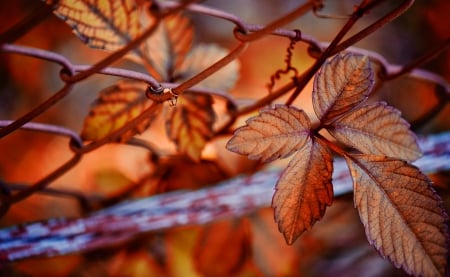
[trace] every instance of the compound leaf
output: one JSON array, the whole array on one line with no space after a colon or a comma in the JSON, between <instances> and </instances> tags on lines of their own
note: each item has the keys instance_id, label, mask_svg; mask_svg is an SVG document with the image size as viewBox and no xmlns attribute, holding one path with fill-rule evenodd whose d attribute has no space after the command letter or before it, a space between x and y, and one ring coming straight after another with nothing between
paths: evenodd
<instances>
[{"instance_id":1,"label":"compound leaf","mask_svg":"<svg viewBox=\"0 0 450 277\"><path fill-rule=\"evenodd\" d=\"M140 82L123 80L118 82L116 85L109 87L101 91L96 101L94 102L89 114L85 119L84 126L81 135L84 140L96 140L104 138L112 132L126 125L131 120L138 116L153 103L145 97L146 84ZM133 136L144 131L150 124L154 117L151 117L141 122L136 127L136 128L125 133L121 136L120 141L126 141Z\"/></svg>"},{"instance_id":2,"label":"compound leaf","mask_svg":"<svg viewBox=\"0 0 450 277\"><path fill-rule=\"evenodd\" d=\"M282 232L287 243L291 244L305 231L310 229L316 221L321 219L325 212L326 206L331 205L333 196L333 190L331 182L333 166L332 165L332 157L327 147L314 140L308 140L304 146L298 151L278 180L272 202L275 212L275 219L278 224L280 232Z\"/></svg>"},{"instance_id":3,"label":"compound leaf","mask_svg":"<svg viewBox=\"0 0 450 277\"><path fill-rule=\"evenodd\" d=\"M162 20L153 34L147 40L144 45L144 55L149 60L152 67L149 71L154 74L159 76L161 80L172 82L176 79L176 72L180 67L191 48L193 41L193 29L190 21L187 17L177 14L178 15L168 16Z\"/></svg>"},{"instance_id":4,"label":"compound leaf","mask_svg":"<svg viewBox=\"0 0 450 277\"><path fill-rule=\"evenodd\" d=\"M329 61L324 64L314 80L312 96L313 100L313 107L316 114L322 123L330 123L341 115L347 112L366 99L372 88L373 84L373 72L370 65L369 59L365 56L357 55L348 53L344 55L339 54Z\"/></svg>"},{"instance_id":5,"label":"compound leaf","mask_svg":"<svg viewBox=\"0 0 450 277\"><path fill-rule=\"evenodd\" d=\"M212 106L213 100L210 95L201 95L185 93L178 98L177 106L172 108L171 114L167 117L166 124L166 128L169 138L176 143L179 152L185 154L194 161L199 161L200 159L201 152L209 139L213 136L213 124L215 120L215 114Z\"/></svg>"},{"instance_id":6,"label":"compound leaf","mask_svg":"<svg viewBox=\"0 0 450 277\"><path fill-rule=\"evenodd\" d=\"M185 80L202 71L214 63L227 54L226 49L213 44L201 44L192 49L178 70L177 79ZM206 88L222 91L226 91L234 86L238 78L239 63L235 60L234 61L199 83L196 85Z\"/></svg>"},{"instance_id":7,"label":"compound leaf","mask_svg":"<svg viewBox=\"0 0 450 277\"><path fill-rule=\"evenodd\" d=\"M124 0L120 1L110 0L103 1L85 0L62 0L57 2L53 6L55 14L63 20L72 28L74 33L85 43L91 47L114 51L124 46L134 38L141 32L141 26L139 20L139 10L134 0ZM55 1L46 0L47 4L53 4Z\"/></svg>"},{"instance_id":8,"label":"compound leaf","mask_svg":"<svg viewBox=\"0 0 450 277\"><path fill-rule=\"evenodd\" d=\"M377 103L371 104L359 107L335 121L328 129L340 142L353 147L366 154L382 155L413 161L421 156L421 151L417 143L416 138L413 132L409 130L409 123L401 118L400 111L382 102Z\"/></svg>"},{"instance_id":9,"label":"compound leaf","mask_svg":"<svg viewBox=\"0 0 450 277\"><path fill-rule=\"evenodd\" d=\"M275 105L275 107L261 110L260 114L247 120L245 126L238 128L231 139L227 143L227 149L240 154L247 155L249 159L260 159L264 162L272 161L278 158L283 158L287 157L304 145L309 138L310 128L310 122L305 112L294 107L282 105Z\"/></svg>"},{"instance_id":10,"label":"compound leaf","mask_svg":"<svg viewBox=\"0 0 450 277\"><path fill-rule=\"evenodd\" d=\"M395 266L401 267L410 274L425 276L443 276L445 272L447 252L446 248L447 228L445 223L447 216L441 205L441 200L432 188L429 179L415 167L406 162L382 156L366 155L353 155L346 158L354 183L354 202L366 231L367 238L383 256L389 258Z\"/></svg>"}]
</instances>

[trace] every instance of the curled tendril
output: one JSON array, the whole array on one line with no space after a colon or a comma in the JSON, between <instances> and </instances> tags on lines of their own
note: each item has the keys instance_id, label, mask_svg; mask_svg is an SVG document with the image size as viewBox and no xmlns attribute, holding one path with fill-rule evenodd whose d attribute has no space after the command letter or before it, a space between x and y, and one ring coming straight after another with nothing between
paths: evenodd
<instances>
[{"instance_id":1,"label":"curled tendril","mask_svg":"<svg viewBox=\"0 0 450 277\"><path fill-rule=\"evenodd\" d=\"M291 40L287 50L286 59L285 57L286 68L284 69L277 70L270 78L270 82L267 86L270 93L271 92L277 80L281 79L281 75L288 74L289 72L293 72L294 74L293 78L294 77L298 75L298 70L294 67L293 67L291 63L292 61L293 51L295 47L297 40L298 42L301 38L301 33L299 30L295 30L297 34L295 38Z\"/></svg>"}]
</instances>

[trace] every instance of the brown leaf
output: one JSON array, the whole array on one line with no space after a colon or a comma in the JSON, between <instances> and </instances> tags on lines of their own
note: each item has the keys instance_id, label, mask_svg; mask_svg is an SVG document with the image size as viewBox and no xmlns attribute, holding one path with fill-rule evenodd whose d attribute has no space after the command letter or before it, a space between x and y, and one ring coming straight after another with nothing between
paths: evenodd
<instances>
[{"instance_id":1,"label":"brown leaf","mask_svg":"<svg viewBox=\"0 0 450 277\"><path fill-rule=\"evenodd\" d=\"M383 102L376 103L359 107L335 121L328 129L340 142L353 147L366 154L370 154L381 155L413 161L417 159L421 156L421 151L417 143L416 138L413 132L409 130L409 123L402 118L399 111Z\"/></svg>"},{"instance_id":2,"label":"brown leaf","mask_svg":"<svg viewBox=\"0 0 450 277\"><path fill-rule=\"evenodd\" d=\"M94 103L89 114L85 119L84 126L81 135L84 140L97 140L103 138L112 132L126 125L131 120L135 118L153 103L145 97L146 84L139 82L122 80L115 85L107 88L101 91L98 98ZM126 141L133 136L144 131L150 124L154 117L150 117L139 124L135 129L125 133L121 136L120 141Z\"/></svg>"},{"instance_id":3,"label":"brown leaf","mask_svg":"<svg viewBox=\"0 0 450 277\"><path fill-rule=\"evenodd\" d=\"M193 41L193 28L188 18L178 14L179 15L168 16L161 21L156 30L146 41L143 46L143 51L144 55L150 62L152 69L149 69L151 73L155 73L159 75L159 79L170 82L173 82L176 78L176 72L183 62L187 53L190 51Z\"/></svg>"},{"instance_id":4,"label":"brown leaf","mask_svg":"<svg viewBox=\"0 0 450 277\"><path fill-rule=\"evenodd\" d=\"M48 5L57 2L54 6L53 4L55 14L63 20L72 28L74 33L85 43L91 47L114 51L122 47L134 38L140 33L140 25L138 8L134 0L130 0L116 1L112 0L106 1L80 0L76 1L67 0L55 1L47 0Z\"/></svg>"},{"instance_id":5,"label":"brown leaf","mask_svg":"<svg viewBox=\"0 0 450 277\"><path fill-rule=\"evenodd\" d=\"M279 158L283 158L287 157L303 146L309 137L310 127L310 122L305 112L294 107L282 105L275 105L275 107L261 110L259 115L251 118L246 121L247 125L237 129L233 136L226 145L227 149L240 154L247 155L249 159L260 159L264 162L272 161Z\"/></svg>"},{"instance_id":6,"label":"brown leaf","mask_svg":"<svg viewBox=\"0 0 450 277\"><path fill-rule=\"evenodd\" d=\"M432 188L429 179L415 167L406 162L385 157L369 155L353 155L346 157L354 183L354 201L369 240L382 255L390 259L397 267L401 267L410 274L425 276L443 276L445 272L447 252L446 248L447 228L445 223L447 216L441 205L441 200Z\"/></svg>"},{"instance_id":7,"label":"brown leaf","mask_svg":"<svg viewBox=\"0 0 450 277\"><path fill-rule=\"evenodd\" d=\"M322 123L330 123L338 117L350 110L367 98L373 86L373 72L371 68L369 60L366 56L356 55L348 53L344 55L340 54L336 55L332 60L325 63L315 78L312 95L313 99L313 107L316 114Z\"/></svg>"},{"instance_id":8,"label":"brown leaf","mask_svg":"<svg viewBox=\"0 0 450 277\"><path fill-rule=\"evenodd\" d=\"M244 220L227 220L214 223L204 228L199 235L199 239L194 250L193 256L195 259L195 266L198 272L203 276L236 276L243 268L247 259L251 258L251 240L248 222Z\"/></svg>"},{"instance_id":9,"label":"brown leaf","mask_svg":"<svg viewBox=\"0 0 450 277\"><path fill-rule=\"evenodd\" d=\"M197 74L213 64L223 57L227 55L227 51L225 49L213 44L201 44L192 49L192 50L188 55L177 72L179 80L186 80L196 74ZM234 61L199 83L196 85L203 87L223 91L227 91L234 86L238 78L239 63L235 60Z\"/></svg>"},{"instance_id":10,"label":"brown leaf","mask_svg":"<svg viewBox=\"0 0 450 277\"><path fill-rule=\"evenodd\" d=\"M175 142L179 152L185 154L194 161L200 161L201 152L209 139L213 136L213 131L212 127L215 120L215 114L212 106L213 100L211 96L207 95L191 94L185 93L178 98L178 102L176 106L171 108L171 114L167 117L166 128L169 138Z\"/></svg>"},{"instance_id":11,"label":"brown leaf","mask_svg":"<svg viewBox=\"0 0 450 277\"><path fill-rule=\"evenodd\" d=\"M278 224L279 229L283 234L287 243L291 244L305 231L310 229L316 221L321 219L325 212L326 206L331 205L333 196L333 190L331 182L333 166L332 165L332 156L328 149L319 142L309 139L293 158L277 183L275 192L273 197L272 204L275 210L275 220Z\"/></svg>"}]
</instances>

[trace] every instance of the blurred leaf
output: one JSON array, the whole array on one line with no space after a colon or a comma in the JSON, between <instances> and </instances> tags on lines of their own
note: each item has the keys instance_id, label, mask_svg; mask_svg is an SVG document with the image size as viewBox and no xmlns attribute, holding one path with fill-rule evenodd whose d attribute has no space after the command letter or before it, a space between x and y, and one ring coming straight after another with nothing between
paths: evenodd
<instances>
[{"instance_id":1,"label":"blurred leaf","mask_svg":"<svg viewBox=\"0 0 450 277\"><path fill-rule=\"evenodd\" d=\"M95 178L94 187L94 192L99 192L102 194L110 196L117 194L132 185L133 181L131 180L120 171L113 169L108 170L103 170L95 173L94 180Z\"/></svg>"},{"instance_id":2,"label":"blurred leaf","mask_svg":"<svg viewBox=\"0 0 450 277\"><path fill-rule=\"evenodd\" d=\"M227 144L227 149L240 154L247 155L249 159L260 159L264 162L269 162L279 158L283 158L287 157L297 150L301 148L309 138L310 121L305 112L294 107L282 105L277 105L273 108L262 109L259 115L251 118L246 121L247 125L237 129L233 136Z\"/></svg>"},{"instance_id":3,"label":"blurred leaf","mask_svg":"<svg viewBox=\"0 0 450 277\"><path fill-rule=\"evenodd\" d=\"M153 103L145 97L146 84L140 82L123 80L115 85L102 90L93 105L88 116L85 118L84 125L81 135L84 140L98 140L104 138L112 132L126 125L131 120L138 116ZM135 135L144 131L151 123L154 117L151 117L141 122L136 128L125 133L121 136L120 141L126 141Z\"/></svg>"},{"instance_id":4,"label":"blurred leaf","mask_svg":"<svg viewBox=\"0 0 450 277\"><path fill-rule=\"evenodd\" d=\"M365 56L350 54L343 55L339 54L329 61L324 64L314 80L313 92L312 93L314 111L322 123L329 123L335 120L336 118L350 110L368 97L373 85L373 72L370 65L369 59Z\"/></svg>"},{"instance_id":5,"label":"blurred leaf","mask_svg":"<svg viewBox=\"0 0 450 277\"><path fill-rule=\"evenodd\" d=\"M234 276L242 270L245 263L251 256L251 238L250 236L248 222L244 220L227 220L211 224L201 230L193 255L195 262L196 269L204 276Z\"/></svg>"},{"instance_id":6,"label":"blurred leaf","mask_svg":"<svg viewBox=\"0 0 450 277\"><path fill-rule=\"evenodd\" d=\"M160 180L157 186L160 193L170 191L191 189L193 190L202 188L219 182L227 178L229 176L213 161L203 160L196 162L180 157L182 158L171 161L168 164L161 162L157 165L160 167L156 170L163 172Z\"/></svg>"},{"instance_id":7,"label":"blurred leaf","mask_svg":"<svg viewBox=\"0 0 450 277\"><path fill-rule=\"evenodd\" d=\"M181 15L173 15L165 18L161 21L156 30L147 40L144 45L144 55L149 59L152 66L152 69L149 69L152 74L154 70L158 74L161 80L172 82L176 79L175 72L179 69L191 47L193 42L193 28L188 18Z\"/></svg>"},{"instance_id":8,"label":"blurred leaf","mask_svg":"<svg viewBox=\"0 0 450 277\"><path fill-rule=\"evenodd\" d=\"M35 258L22 261L18 262L15 266L19 272L16 276L24 276L19 274L21 273L27 276L69 276L72 271L78 266L82 264L82 260L80 256L76 255L68 255L66 256L62 256L47 258Z\"/></svg>"},{"instance_id":9,"label":"blurred leaf","mask_svg":"<svg viewBox=\"0 0 450 277\"><path fill-rule=\"evenodd\" d=\"M283 234L287 243L291 244L305 231L311 229L314 223L322 218L325 212L326 206L331 205L333 197L333 188L331 182L333 168L332 163L332 156L328 149L319 142L312 140L308 140L305 144L292 159L278 181L273 198L272 205L274 208L275 220L278 224L279 229Z\"/></svg>"},{"instance_id":10,"label":"blurred leaf","mask_svg":"<svg viewBox=\"0 0 450 277\"><path fill-rule=\"evenodd\" d=\"M194 161L199 161L203 149L208 141L213 135L213 131L212 127L215 120L215 114L212 107L213 101L212 97L208 95L201 95L184 93L183 95L179 97L176 107L170 108L170 114L166 120L166 128L169 138L176 143L179 152L185 154Z\"/></svg>"},{"instance_id":11,"label":"blurred leaf","mask_svg":"<svg viewBox=\"0 0 450 277\"><path fill-rule=\"evenodd\" d=\"M227 55L227 50L213 44L201 44L197 46L189 53L177 72L177 79L186 80L196 74L197 74L213 64L223 57ZM239 64L235 59L234 61L199 83L196 85L203 87L222 91L226 91L233 87L234 87L239 75Z\"/></svg>"},{"instance_id":12,"label":"blurred leaf","mask_svg":"<svg viewBox=\"0 0 450 277\"><path fill-rule=\"evenodd\" d=\"M72 28L74 33L85 43L93 48L98 48L113 51L122 47L128 43L140 33L140 25L138 8L134 0L124 0L120 1L114 0L97 1L89 0L65 0L57 1L47 0L46 4L57 3L53 6L55 14L63 20Z\"/></svg>"},{"instance_id":13,"label":"blurred leaf","mask_svg":"<svg viewBox=\"0 0 450 277\"><path fill-rule=\"evenodd\" d=\"M108 269L108 275L111 276L162 276L166 275L164 270L151 255L146 249L141 249L134 252L122 251L117 255L114 258Z\"/></svg>"},{"instance_id":14,"label":"blurred leaf","mask_svg":"<svg viewBox=\"0 0 450 277\"><path fill-rule=\"evenodd\" d=\"M417 143L416 138L413 132L409 130L409 123L401 118L400 112L396 109L387 105L383 102L376 103L359 107L335 121L328 129L340 142L353 147L364 153L369 154L382 155L413 161L417 159L421 156L421 151Z\"/></svg>"},{"instance_id":15,"label":"blurred leaf","mask_svg":"<svg viewBox=\"0 0 450 277\"><path fill-rule=\"evenodd\" d=\"M350 169L354 184L354 202L364 226L368 239L383 256L389 258L397 267L401 267L409 274L425 276L443 276L445 271L447 254L446 243L447 233L446 220L447 216L441 205L441 200L432 188L429 179L415 167L403 161L372 155L354 155L345 157Z\"/></svg>"}]
</instances>

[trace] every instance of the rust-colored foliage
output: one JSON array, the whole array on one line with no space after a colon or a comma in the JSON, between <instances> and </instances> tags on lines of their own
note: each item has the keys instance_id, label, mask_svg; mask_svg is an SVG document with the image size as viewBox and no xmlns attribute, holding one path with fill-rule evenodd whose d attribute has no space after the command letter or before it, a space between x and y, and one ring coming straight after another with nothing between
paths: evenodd
<instances>
[{"instance_id":1,"label":"rust-colored foliage","mask_svg":"<svg viewBox=\"0 0 450 277\"><path fill-rule=\"evenodd\" d=\"M312 128L305 113L293 107L277 105L274 109L263 109L260 115L247 120L247 125L238 129L226 146L229 150L246 155L250 158L271 161L277 158L284 158L297 151L278 181L272 204L275 210L275 219L288 244L292 244L305 230L309 230L315 222L323 217L326 206L332 203L332 158L328 148L347 158L354 183L355 205L359 212L369 240L383 256L387 256L395 265L412 274L432 276L444 273L447 251L445 247L447 232L445 225L446 213L440 205L440 199L432 190L430 181L416 168L406 162L417 159L421 154L414 135L409 129L409 124L401 118L398 111L382 102L361 106L369 94L373 85L373 74L368 57L350 54L337 55L324 65L314 80L313 107L320 121L318 128ZM354 148L365 154L374 154L357 156L348 153L318 133L323 128L329 130L338 141Z\"/></svg>"},{"instance_id":2,"label":"rust-colored foliage","mask_svg":"<svg viewBox=\"0 0 450 277\"><path fill-rule=\"evenodd\" d=\"M346 157L354 183L354 201L366 230L369 241L384 256L389 258L397 267L401 267L410 274L420 274L424 276L433 276L444 275L446 260L446 236L447 228L445 220L445 212L441 204L440 198L432 188L427 177L416 168L403 161L380 156L366 155L351 155Z\"/></svg>"},{"instance_id":3,"label":"rust-colored foliage","mask_svg":"<svg viewBox=\"0 0 450 277\"><path fill-rule=\"evenodd\" d=\"M35 241L50 244L37 255L59 255L81 251L93 251L85 254L45 261L28 261L14 265L22 274L37 275L48 274L71 275L83 274L123 276L167 275L172 276L226 276L295 275L322 272L304 265L322 255L335 254L336 248L324 250L335 235L340 244L348 246L354 234L344 239L348 226L322 229L328 242L315 238L312 231L296 244L298 238L331 212L333 222L342 215L332 190L338 193L337 178L332 180L333 170L350 168L347 181L352 177L354 195L353 204L363 225L351 227L366 237L382 257L409 274L421 276L444 276L448 258L447 214L429 179L411 163L422 156L415 135L399 110L381 101L367 101L373 89L377 89L396 74L384 59L372 54L360 55L345 42L359 39L403 13L396 9L347 41L342 39L359 18L370 13L377 1L361 1L335 39L328 47L298 30L281 29L305 11L319 12L322 1L307 1L296 10L266 26L249 24L231 14L195 3L181 1L87 0L44 0L86 46L113 52L129 46L129 53L115 52L77 77L84 66L76 65L74 59L53 52L14 45L32 24L16 24L19 35L1 34L0 52L20 53L61 65L63 88L28 115L13 131L22 127L69 137L73 158L50 173L39 172L40 178L32 187L0 180L2 208L8 209L18 202L37 192L60 194L76 198L84 212L103 209L84 218L33 224L7 230L0 241L2 261L11 261L38 254L27 248ZM268 93L255 101L239 100L228 94L239 78L238 54L255 40L272 34L290 38L290 43L285 61L286 67L272 75ZM83 155L94 148L113 141L132 144L149 150L134 166L124 154L118 159L143 176L123 174L120 170L104 169L86 178L92 195L44 187L76 165ZM69 93L79 80L97 73L128 77L100 91L87 116L80 137L68 128L44 128L32 121ZM227 20L236 25L234 35L239 45L231 52L215 44L196 43L194 26L188 16L196 13ZM215 147L223 146L233 127L244 115L259 110L259 114L247 119L245 125L237 129L226 145L227 150L264 162L291 158L283 171L243 177L236 182L228 180L213 188L203 189L245 171L262 169L259 164L235 157L235 166L226 166L232 153L225 154ZM421 107L420 112L434 117L448 102L448 85L438 78L421 78L407 75L436 95L433 109ZM318 120L311 119L305 110L277 102L287 95L287 103L300 103L298 96L315 73L311 105ZM276 179L272 201L274 222L261 207L269 205L270 197L255 197L256 184L268 185L271 190ZM258 76L263 74L262 66L273 66L272 61L263 55L249 53ZM234 218L204 226L172 230L168 228L215 221L219 217L249 214L248 218ZM304 71L295 65L294 47L298 42L297 52L307 44L308 62L302 64ZM117 251L97 251L101 247L117 245L137 234L156 232L139 238ZM143 200L106 208L110 204L133 197L159 193L166 194ZM290 73L292 78L288 84L275 88L275 80ZM413 68L431 59L433 52L403 72L414 72ZM63 244L75 247L53 248L55 235ZM246 98L252 98L253 90L235 90ZM98 269L95 255L104 256L103 268ZM163 134L148 132L137 139L132 138L151 128ZM198 190L193 197L178 190ZM333 165L333 153L343 157L337 162ZM112 66L129 66L132 70L121 70ZM0 132L11 127L4 120ZM130 60L122 65L118 54ZM30 214L28 210L13 206L23 214ZM148 74L136 74L138 69L144 69ZM170 105L161 103L170 95ZM89 164L104 164L102 158ZM448 49L448 39L442 49ZM337 53L346 47L349 51Z\"/></svg>"},{"instance_id":4,"label":"rust-colored foliage","mask_svg":"<svg viewBox=\"0 0 450 277\"><path fill-rule=\"evenodd\" d=\"M114 51L122 47L128 43L140 33L141 27L139 20L139 14L137 4L132 0L124 0L119 4L109 0L103 1L83 0L73 1L69 0L57 1L47 0L46 2L53 5L54 13L68 24L72 28L74 33L85 43L91 47Z\"/></svg>"},{"instance_id":5,"label":"rust-colored foliage","mask_svg":"<svg viewBox=\"0 0 450 277\"><path fill-rule=\"evenodd\" d=\"M283 158L287 157L304 145L309 138L310 120L304 112L294 107L289 107L282 105L278 105L273 109L267 109L261 110L261 114L246 121L247 125L237 129L234 135L227 144L227 148L231 151L241 154L246 155L251 159L260 159L265 162L269 162L279 158Z\"/></svg>"},{"instance_id":6,"label":"rust-colored foliage","mask_svg":"<svg viewBox=\"0 0 450 277\"><path fill-rule=\"evenodd\" d=\"M179 14L163 19L152 36L150 36L136 52L140 57L134 56L133 60L143 64L158 80L170 82L185 80L203 70L226 54L224 49L215 45L202 45L192 48L193 40L193 30L189 20L183 16ZM55 13L64 19L85 43L94 48L102 48L106 50L114 50L124 45L138 35L140 29L154 22L153 18L147 13L141 13L135 4L128 2L115 3L108 1L100 1L100 7L96 8L95 3L80 1L72 4L62 2L55 6ZM82 138L86 140L98 140L125 126L151 105L152 101L146 98L144 93L147 87L143 84L133 81L120 81L115 85L103 90L94 104L86 119L82 133ZM179 152L185 154L194 161L199 161L201 153L207 142L213 135L212 127L215 120L215 114L212 106L213 100L210 95L198 95L186 94L179 97L176 107L172 108L167 112L166 125L167 135L177 146ZM227 90L234 86L238 75L238 67L237 62L233 62L228 66L222 69L210 78L202 81L199 85L205 88L221 90ZM152 116L139 122L138 126L124 133L120 138L120 142L125 142L135 135L143 132L148 128L160 109L156 109ZM142 21L135 21L138 16L142 17ZM83 16L79 11L84 12Z\"/></svg>"},{"instance_id":7,"label":"rust-colored foliage","mask_svg":"<svg viewBox=\"0 0 450 277\"><path fill-rule=\"evenodd\" d=\"M194 161L199 161L200 159L201 152L208 140L212 137L213 133L212 126L215 119L215 114L212 108L212 97L208 95L199 95L185 94L179 98L179 99L176 107L171 108L170 115L167 119L166 126L167 132L169 136L176 144L179 152L185 154Z\"/></svg>"},{"instance_id":8,"label":"rust-colored foliage","mask_svg":"<svg viewBox=\"0 0 450 277\"><path fill-rule=\"evenodd\" d=\"M81 134L82 138L86 140L96 140L101 139L107 136L112 132L126 125L131 120L137 117L147 108L153 103L145 97L143 92L146 88L145 84L139 82L123 80L116 84L101 91L97 100L93 104L89 114L86 118L84 123L84 127ZM120 141L125 142L129 140L135 134L143 132L151 123L154 117L150 117L145 120L140 122L136 128L125 133L120 137Z\"/></svg>"},{"instance_id":9,"label":"rust-colored foliage","mask_svg":"<svg viewBox=\"0 0 450 277\"><path fill-rule=\"evenodd\" d=\"M325 212L326 206L331 205L333 196L333 190L331 182L332 164L331 152L320 142L310 139L299 151L292 159L286 169L281 176L277 183L272 204L275 211L275 220L278 222L280 231L282 232L288 244L292 244L304 231L311 229L314 223L322 218Z\"/></svg>"},{"instance_id":10,"label":"rust-colored foliage","mask_svg":"<svg viewBox=\"0 0 450 277\"><path fill-rule=\"evenodd\" d=\"M195 264L197 271L205 276L227 276L236 275L241 272L248 258L251 257L251 237L249 233L249 229L248 222L237 220L229 220L215 223L203 229L199 236L199 240L194 250Z\"/></svg>"}]
</instances>

